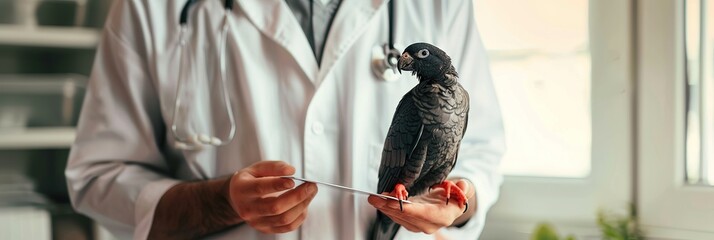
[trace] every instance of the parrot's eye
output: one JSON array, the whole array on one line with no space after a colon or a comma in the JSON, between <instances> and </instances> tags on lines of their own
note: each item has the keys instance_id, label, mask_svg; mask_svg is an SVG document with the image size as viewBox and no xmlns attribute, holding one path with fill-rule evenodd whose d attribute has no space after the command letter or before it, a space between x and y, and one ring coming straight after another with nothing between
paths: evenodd
<instances>
[{"instance_id":1,"label":"parrot's eye","mask_svg":"<svg viewBox=\"0 0 714 240\"><path fill-rule=\"evenodd\" d=\"M423 58L421 59L428 57L430 54L428 50L427 49L423 49L417 52L417 57L419 58Z\"/></svg>"}]
</instances>

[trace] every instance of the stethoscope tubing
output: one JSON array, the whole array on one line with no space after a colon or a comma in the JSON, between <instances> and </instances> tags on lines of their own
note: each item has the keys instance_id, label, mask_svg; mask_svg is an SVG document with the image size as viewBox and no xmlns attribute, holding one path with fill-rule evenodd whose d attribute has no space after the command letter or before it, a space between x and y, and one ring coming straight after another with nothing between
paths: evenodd
<instances>
[{"instance_id":1,"label":"stethoscope tubing","mask_svg":"<svg viewBox=\"0 0 714 240\"><path fill-rule=\"evenodd\" d=\"M183 76L185 69L180 69L178 86L177 86L175 103L171 130L177 143L177 147L182 149L191 150L201 149L203 145L224 146L234 139L236 132L236 127L235 118L227 88L226 87L226 47L229 28L228 19L229 12L233 9L234 0L224 0L225 13L222 25L219 52L219 64L221 91L223 95L222 99L225 105L230 124L229 134L224 141L216 137L212 137L202 134L198 134L194 136L182 137L178 134L179 131L175 121L178 119L178 110L182 104L180 96L183 89L182 82L187 76ZM388 44L384 48L384 60L380 63L374 63L373 68L381 68L390 69L396 73L396 67L399 54L394 45L394 18L395 4L396 0L389 0L388 5ZM190 55L190 50L188 46L188 24L191 7L200 0L187 0L181 10L179 18L180 34L180 43L181 49L180 58L181 64L185 64L186 55ZM375 72L378 78L386 79Z\"/></svg>"},{"instance_id":2,"label":"stethoscope tubing","mask_svg":"<svg viewBox=\"0 0 714 240\"><path fill-rule=\"evenodd\" d=\"M182 8L179 19L179 25L184 25L188 23L189 14L191 6L200 0L187 0L187 1ZM233 10L234 0L224 0L224 7L226 11L231 11Z\"/></svg>"},{"instance_id":3,"label":"stethoscope tubing","mask_svg":"<svg viewBox=\"0 0 714 240\"><path fill-rule=\"evenodd\" d=\"M236 127L235 118L227 88L226 77L227 66L225 53L229 28L229 21L228 16L233 6L233 0L225 0L225 12L222 24L221 35L218 51L219 53L219 76L220 90L222 94L222 98L229 121L230 128L226 139L221 139L217 137L197 133L192 136L180 136L178 127L176 123L179 118L179 110L182 104L181 96L182 96L184 81L188 76L184 76L186 69L179 68L179 80L177 84L171 129L173 135L176 142L176 147L180 149L189 150L200 150L204 145L223 146L228 144L234 139L236 132ZM179 42L181 50L180 55L180 65L186 66L187 57L191 52L188 46L188 18L190 7L198 0L188 0L181 12L180 21L180 33ZM189 76L194 78L197 76Z\"/></svg>"}]
</instances>

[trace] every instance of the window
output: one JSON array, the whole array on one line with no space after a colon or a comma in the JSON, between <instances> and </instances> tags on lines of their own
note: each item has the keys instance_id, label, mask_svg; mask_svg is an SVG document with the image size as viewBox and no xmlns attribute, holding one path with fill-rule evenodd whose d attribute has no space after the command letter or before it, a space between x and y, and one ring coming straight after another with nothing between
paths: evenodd
<instances>
[{"instance_id":1,"label":"window","mask_svg":"<svg viewBox=\"0 0 714 240\"><path fill-rule=\"evenodd\" d=\"M714 206L714 188L706 184L711 180L707 165L709 158L711 129L712 77L712 38L707 13L711 13L711 6L707 6L707 1L671 1L638 1L638 34L637 41L638 51L637 62L638 108L637 129L638 155L637 201L640 223L648 237L654 239L714 239Z\"/></svg>"},{"instance_id":2,"label":"window","mask_svg":"<svg viewBox=\"0 0 714 240\"><path fill-rule=\"evenodd\" d=\"M687 183L691 184L714 185L714 148L712 144L714 140L714 70L714 23L714 5L706 4L705 0L684 1L685 30L684 30L686 61L687 96L686 129L686 173Z\"/></svg>"},{"instance_id":3,"label":"window","mask_svg":"<svg viewBox=\"0 0 714 240\"><path fill-rule=\"evenodd\" d=\"M481 239L527 239L535 223L546 221L555 224L561 233L573 233L580 239L598 238L600 233L596 225L595 213L601 209L624 214L634 202L641 227L648 239L714 239L714 167L714 19L714 2L706 0L679 1L617 0L562 1L508 0L475 0L476 16L484 42L491 58L492 72L504 113L508 151L504 164L505 179L499 201L491 210ZM559 123L554 125L538 124L539 118ZM563 88L562 93L551 89Z\"/></svg>"},{"instance_id":4,"label":"window","mask_svg":"<svg viewBox=\"0 0 714 240\"><path fill-rule=\"evenodd\" d=\"M590 82L590 60L588 17L588 0L550 0L546 2L535 0L475 0L475 13L482 38L490 57L492 74L503 114L508 150L503 160L503 172L509 175L555 177L586 177L590 172L591 141Z\"/></svg>"},{"instance_id":5,"label":"window","mask_svg":"<svg viewBox=\"0 0 714 240\"><path fill-rule=\"evenodd\" d=\"M477 23L491 61L491 69L504 117L508 150L503 161L504 180L499 201L489 212L482 239L527 239L536 223L546 221L554 224L561 230L586 239L597 233L596 212L601 209L617 212L626 212L632 200L634 141L634 110L632 1L612 0L474 0Z\"/></svg>"}]
</instances>

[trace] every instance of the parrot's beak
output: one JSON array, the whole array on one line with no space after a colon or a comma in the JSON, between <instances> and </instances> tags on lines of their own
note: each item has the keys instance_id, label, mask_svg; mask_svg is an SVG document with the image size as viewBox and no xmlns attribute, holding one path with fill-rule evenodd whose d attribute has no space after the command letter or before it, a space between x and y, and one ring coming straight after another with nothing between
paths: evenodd
<instances>
[{"instance_id":1,"label":"parrot's beak","mask_svg":"<svg viewBox=\"0 0 714 240\"><path fill-rule=\"evenodd\" d=\"M402 70L407 71L413 71L414 69L412 68L413 58L406 52L404 52L401 56L398 61L398 69L400 73L400 75Z\"/></svg>"}]
</instances>

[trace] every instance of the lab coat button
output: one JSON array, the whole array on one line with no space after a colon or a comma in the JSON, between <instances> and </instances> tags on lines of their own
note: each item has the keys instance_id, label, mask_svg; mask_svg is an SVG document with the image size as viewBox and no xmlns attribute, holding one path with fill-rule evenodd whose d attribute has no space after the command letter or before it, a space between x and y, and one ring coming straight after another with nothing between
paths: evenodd
<instances>
[{"instance_id":1,"label":"lab coat button","mask_svg":"<svg viewBox=\"0 0 714 240\"><path fill-rule=\"evenodd\" d=\"M324 132L324 127L321 123L317 122L316 122L312 124L312 131L317 135L322 135Z\"/></svg>"}]
</instances>

